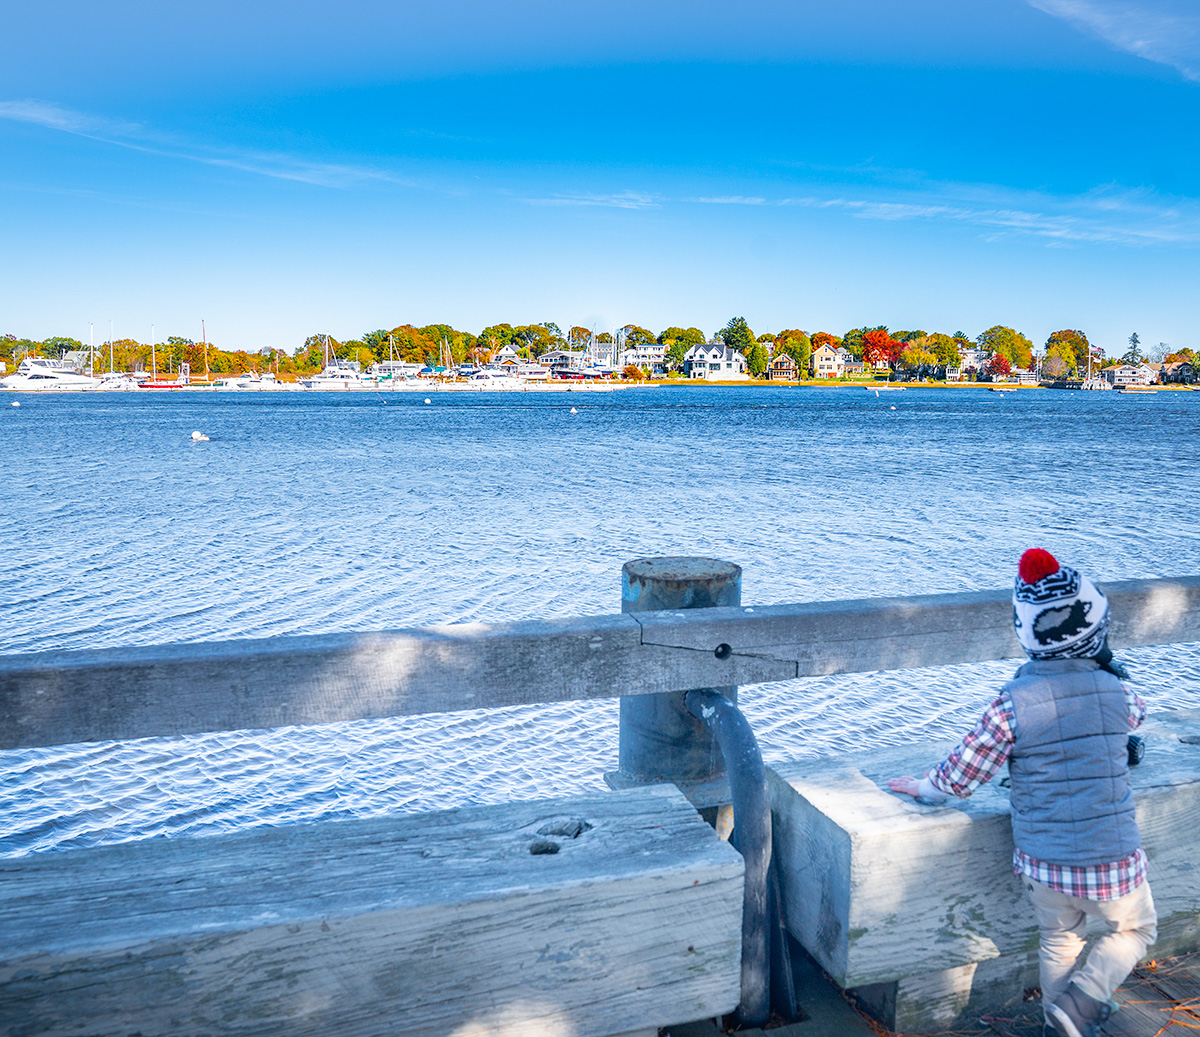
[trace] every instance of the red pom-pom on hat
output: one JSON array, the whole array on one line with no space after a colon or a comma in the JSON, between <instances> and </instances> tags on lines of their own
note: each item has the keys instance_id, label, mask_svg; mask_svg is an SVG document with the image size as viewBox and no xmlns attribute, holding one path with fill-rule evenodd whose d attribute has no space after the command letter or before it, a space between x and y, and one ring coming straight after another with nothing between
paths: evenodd
<instances>
[{"instance_id":1,"label":"red pom-pom on hat","mask_svg":"<svg viewBox=\"0 0 1200 1037\"><path fill-rule=\"evenodd\" d=\"M1032 584L1059 571L1061 565L1049 552L1041 548L1035 548L1024 551L1019 563L1019 575L1022 581L1027 584Z\"/></svg>"}]
</instances>

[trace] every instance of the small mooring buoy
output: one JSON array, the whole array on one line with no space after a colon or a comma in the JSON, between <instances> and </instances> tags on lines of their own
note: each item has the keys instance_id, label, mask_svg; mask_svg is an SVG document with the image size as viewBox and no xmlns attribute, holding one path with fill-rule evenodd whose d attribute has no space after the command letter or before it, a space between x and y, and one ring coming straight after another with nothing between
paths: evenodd
<instances>
[{"instance_id":1,"label":"small mooring buoy","mask_svg":"<svg viewBox=\"0 0 1200 1037\"><path fill-rule=\"evenodd\" d=\"M197 442L204 442L209 441L209 437L197 430L192 432L191 437L192 441Z\"/></svg>"},{"instance_id":2,"label":"small mooring buoy","mask_svg":"<svg viewBox=\"0 0 1200 1037\"><path fill-rule=\"evenodd\" d=\"M571 414L576 414L578 413L576 408L572 407L570 411Z\"/></svg>"},{"instance_id":3,"label":"small mooring buoy","mask_svg":"<svg viewBox=\"0 0 1200 1037\"><path fill-rule=\"evenodd\" d=\"M20 402L18 401L13 401L11 405L13 407L20 407Z\"/></svg>"},{"instance_id":4,"label":"small mooring buoy","mask_svg":"<svg viewBox=\"0 0 1200 1037\"><path fill-rule=\"evenodd\" d=\"M896 409L896 407L891 405L890 410L895 411Z\"/></svg>"},{"instance_id":5,"label":"small mooring buoy","mask_svg":"<svg viewBox=\"0 0 1200 1037\"><path fill-rule=\"evenodd\" d=\"M431 404L431 399L429 398L425 398L424 401L425 404Z\"/></svg>"}]
</instances>

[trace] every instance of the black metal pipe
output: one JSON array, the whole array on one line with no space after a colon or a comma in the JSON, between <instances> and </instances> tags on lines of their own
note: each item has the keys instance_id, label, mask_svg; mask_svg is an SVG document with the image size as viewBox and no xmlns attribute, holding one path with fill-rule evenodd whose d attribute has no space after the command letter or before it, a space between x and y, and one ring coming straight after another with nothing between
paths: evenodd
<instances>
[{"instance_id":1,"label":"black metal pipe","mask_svg":"<svg viewBox=\"0 0 1200 1037\"><path fill-rule=\"evenodd\" d=\"M748 1026L763 1026L770 1017L770 916L768 908L768 878L772 846L772 824L765 769L757 742L745 717L731 701L719 692L705 689L688 691L685 700L688 711L709 727L724 757L729 780L734 814L734 829L730 842L743 856L745 868L742 931L741 997L738 1013L740 1024Z\"/></svg>"}]
</instances>

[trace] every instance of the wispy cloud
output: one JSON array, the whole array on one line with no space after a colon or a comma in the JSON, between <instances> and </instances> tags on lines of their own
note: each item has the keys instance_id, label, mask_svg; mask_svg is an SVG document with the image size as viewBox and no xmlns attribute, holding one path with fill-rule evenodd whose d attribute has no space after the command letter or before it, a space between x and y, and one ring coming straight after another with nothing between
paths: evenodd
<instances>
[{"instance_id":1,"label":"wispy cloud","mask_svg":"<svg viewBox=\"0 0 1200 1037\"><path fill-rule=\"evenodd\" d=\"M704 204L735 205L765 205L769 203L765 197L732 195L734 196L701 197L689 200Z\"/></svg>"},{"instance_id":2,"label":"wispy cloud","mask_svg":"<svg viewBox=\"0 0 1200 1037\"><path fill-rule=\"evenodd\" d=\"M920 191L905 192L902 197L798 196L757 200L750 204L841 212L850 218L890 222L948 223L977 228L991 239L1014 236L1039 238L1049 245L1067 245L1089 243L1142 246L1200 244L1200 202L1193 199L1171 199L1146 190L1130 190L1110 185L1076 196L1053 196L1012 190L990 185L962 184L930 184ZM696 198L689 201L706 204L730 204L726 198Z\"/></svg>"},{"instance_id":3,"label":"wispy cloud","mask_svg":"<svg viewBox=\"0 0 1200 1037\"><path fill-rule=\"evenodd\" d=\"M661 202L653 196L643 193L630 191L608 194L562 194L536 198L524 199L530 204L541 206L590 206L611 207L634 210L643 210L661 207Z\"/></svg>"},{"instance_id":4,"label":"wispy cloud","mask_svg":"<svg viewBox=\"0 0 1200 1037\"><path fill-rule=\"evenodd\" d=\"M1193 0L1062 0L1025 0L1029 5L1099 37L1114 46L1144 59L1173 67L1189 80L1200 82L1200 11Z\"/></svg>"},{"instance_id":5,"label":"wispy cloud","mask_svg":"<svg viewBox=\"0 0 1200 1037\"><path fill-rule=\"evenodd\" d=\"M290 154L204 145L150 130L142 124L119 121L74 110L46 101L29 99L0 101L0 119L31 124L151 155L232 169L250 174L334 188L344 188L371 181L405 182L385 172L370 167L314 161Z\"/></svg>"}]
</instances>

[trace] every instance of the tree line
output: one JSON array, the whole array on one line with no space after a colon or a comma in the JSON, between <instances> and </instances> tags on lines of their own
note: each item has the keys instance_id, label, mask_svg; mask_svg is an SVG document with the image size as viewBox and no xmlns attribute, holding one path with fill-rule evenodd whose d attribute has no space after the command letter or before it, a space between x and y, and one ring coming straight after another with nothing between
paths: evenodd
<instances>
[{"instance_id":1,"label":"tree line","mask_svg":"<svg viewBox=\"0 0 1200 1037\"><path fill-rule=\"evenodd\" d=\"M827 346L844 349L855 359L917 377L929 377L962 364L969 350L986 350L988 373L1006 373L1014 367L1029 368L1039 351L1044 377L1068 377L1086 372L1090 355L1093 370L1115 360L1136 365L1145 359L1198 361L1192 349L1172 350L1165 342L1145 352L1136 333L1129 337L1129 347L1121 357L1109 358L1078 329L1055 330L1037 352L1030 338L1010 327L996 325L971 338L960 330L950 334L920 330L891 331L884 325L853 328L840 335L825 331L808 332L797 328L756 335L743 317L735 317L709 336L696 327L671 326L658 332L633 324L600 334L579 325L564 331L552 320L528 325L494 324L475 334L442 323L418 327L407 323L340 341L329 334L312 334L294 353L269 347L256 352L221 350L217 344L174 335L153 346L128 338L103 343L95 348L95 370L150 371L172 374L188 363L193 376L236 374L249 370L270 371L282 376L313 374L321 370L329 358L358 361L364 366L391 359L437 367L487 363L505 346L530 361L556 349L582 350L593 344L663 348L666 369L681 370L688 349L707 342L719 342L744 354L751 376L763 375L773 354L788 353L802 372L807 370L814 350ZM88 349L78 339L56 336L38 342L9 334L0 336L0 358L11 363L28 354L51 356Z\"/></svg>"}]
</instances>

